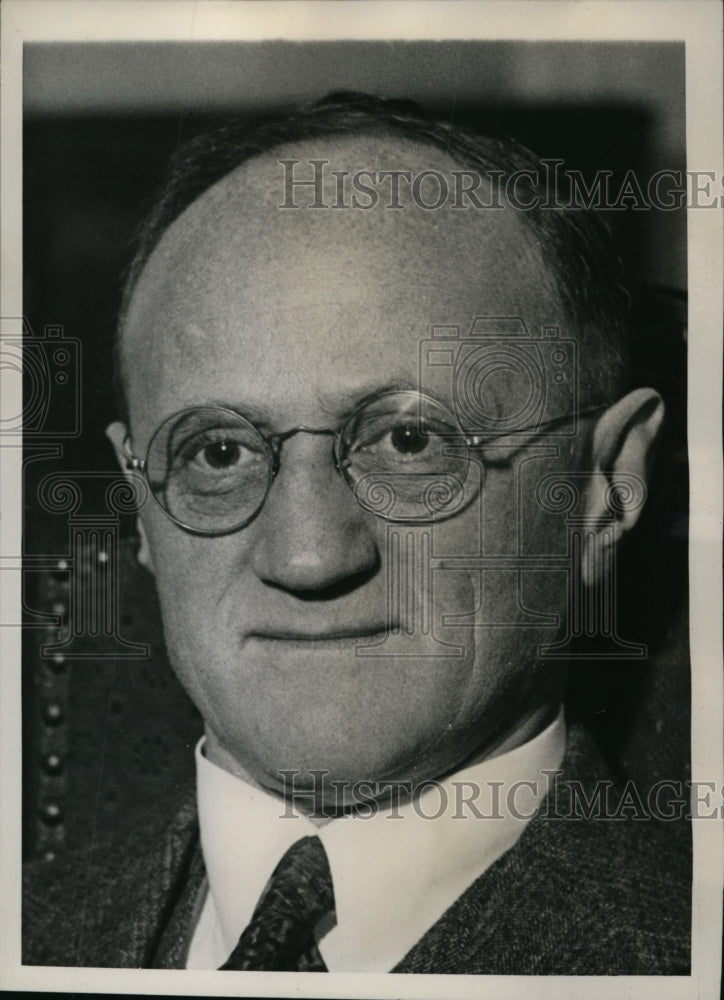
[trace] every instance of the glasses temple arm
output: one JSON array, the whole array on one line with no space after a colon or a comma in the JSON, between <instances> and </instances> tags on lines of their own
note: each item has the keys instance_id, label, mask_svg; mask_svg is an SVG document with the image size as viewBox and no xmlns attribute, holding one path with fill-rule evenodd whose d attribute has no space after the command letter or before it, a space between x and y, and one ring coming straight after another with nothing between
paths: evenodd
<instances>
[{"instance_id":1,"label":"glasses temple arm","mask_svg":"<svg viewBox=\"0 0 724 1000\"><path fill-rule=\"evenodd\" d=\"M543 434L551 428L582 417L594 415L607 409L609 404L602 404L585 408L573 413L565 414L547 421L491 435L479 434L469 434L464 437L469 446L475 446L494 443L498 440L530 433L536 436Z\"/></svg>"}]
</instances>

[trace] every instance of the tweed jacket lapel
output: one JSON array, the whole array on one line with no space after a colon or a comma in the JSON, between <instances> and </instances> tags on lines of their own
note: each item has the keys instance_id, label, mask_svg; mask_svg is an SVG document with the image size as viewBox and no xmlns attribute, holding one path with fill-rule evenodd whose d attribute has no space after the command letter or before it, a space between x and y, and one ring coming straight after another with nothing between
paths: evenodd
<instances>
[{"instance_id":1,"label":"tweed jacket lapel","mask_svg":"<svg viewBox=\"0 0 724 1000\"><path fill-rule=\"evenodd\" d=\"M98 912L98 921L87 957L95 956L95 964L115 964L108 961L109 950L115 945L120 951L118 964L148 967L154 964L162 933L171 919L176 904L184 897L195 853L198 848L198 824L195 800L185 803L149 858L141 852L126 870L117 874L117 889L109 905L101 905Z\"/></svg>"},{"instance_id":2,"label":"tweed jacket lapel","mask_svg":"<svg viewBox=\"0 0 724 1000\"><path fill-rule=\"evenodd\" d=\"M541 850L549 849L550 856L544 867L546 878L554 881L561 848L556 843L557 831L553 829L553 843L549 844L549 831L537 815L529 823L517 844L480 876L396 966L395 972L439 973L468 972L498 974L513 971L534 973L541 957L532 955L530 951L545 950L546 924L536 900L530 899L533 878L529 867L538 863ZM581 747L575 733L569 733L566 754L562 766L568 777L580 778ZM532 934L529 925L531 914L537 925ZM522 968L520 964L521 952L526 956Z\"/></svg>"},{"instance_id":3,"label":"tweed jacket lapel","mask_svg":"<svg viewBox=\"0 0 724 1000\"><path fill-rule=\"evenodd\" d=\"M191 940L199 918L202 906L208 887L200 840L196 837L187 860L184 856L186 876L176 882L179 890L170 897L170 916L160 937L155 955L151 964L155 968L177 969L185 967Z\"/></svg>"},{"instance_id":4,"label":"tweed jacket lapel","mask_svg":"<svg viewBox=\"0 0 724 1000\"><path fill-rule=\"evenodd\" d=\"M196 865L194 879L190 879L195 854L199 854L197 816L194 797L189 797L170 826L158 835L148 829L136 832L125 838L122 847L102 841L89 850L72 852L51 868L46 862L37 862L27 868L23 910L23 960L24 964L106 967L150 967L154 962L162 936L179 901L187 897L190 890L198 890L200 881Z\"/></svg>"}]
</instances>

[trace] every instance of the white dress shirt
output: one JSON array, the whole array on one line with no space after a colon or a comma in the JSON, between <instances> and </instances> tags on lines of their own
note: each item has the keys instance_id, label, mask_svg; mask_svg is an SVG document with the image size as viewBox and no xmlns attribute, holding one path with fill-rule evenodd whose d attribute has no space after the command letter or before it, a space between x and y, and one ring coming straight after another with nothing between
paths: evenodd
<instances>
[{"instance_id":1,"label":"white dress shirt","mask_svg":"<svg viewBox=\"0 0 724 1000\"><path fill-rule=\"evenodd\" d=\"M557 719L534 739L504 754L483 761L429 786L416 800L396 807L382 807L373 815L344 815L317 826L277 797L221 769L204 757L202 739L196 749L197 789L201 842L209 887L186 961L188 969L217 969L226 961L247 923L272 872L288 848L301 837L318 834L325 849L332 874L337 922L317 944L329 972L389 972L474 880L515 844L549 788L548 772L559 769L566 741L562 709Z\"/></svg>"}]
</instances>

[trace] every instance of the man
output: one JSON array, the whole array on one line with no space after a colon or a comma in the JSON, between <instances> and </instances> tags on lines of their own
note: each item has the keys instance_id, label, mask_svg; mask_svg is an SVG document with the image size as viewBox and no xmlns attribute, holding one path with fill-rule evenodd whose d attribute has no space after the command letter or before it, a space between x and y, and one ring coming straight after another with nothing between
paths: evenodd
<instances>
[{"instance_id":1,"label":"man","mask_svg":"<svg viewBox=\"0 0 724 1000\"><path fill-rule=\"evenodd\" d=\"M614 549L636 523L664 407L654 390L628 387L618 268L601 226L584 213L566 211L536 186L537 160L513 145L453 131L398 103L342 96L250 132L222 131L183 156L147 228L129 278L118 338L125 415L107 430L123 470L146 481L151 496L139 512L140 560L156 578L170 662L205 720L205 738L197 749L197 795L159 842L148 830L122 845L96 845L89 859L67 858L47 887L31 872L25 908L26 963L244 969L546 974L685 973L688 968L688 886L677 848L653 823L581 816L561 803L574 783L590 792L609 775L584 732L563 720L564 665L547 657L581 585L598 594ZM571 536L569 512L586 528ZM562 514L560 489L573 491ZM630 489L635 502L611 502Z\"/></svg>"}]
</instances>

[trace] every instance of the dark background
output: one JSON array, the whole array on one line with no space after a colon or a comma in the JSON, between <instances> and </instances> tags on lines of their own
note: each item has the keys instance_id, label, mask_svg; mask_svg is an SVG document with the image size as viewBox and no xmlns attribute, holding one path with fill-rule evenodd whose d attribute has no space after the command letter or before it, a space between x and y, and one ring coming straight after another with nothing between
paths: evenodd
<instances>
[{"instance_id":1,"label":"dark background","mask_svg":"<svg viewBox=\"0 0 724 1000\"><path fill-rule=\"evenodd\" d=\"M69 552L67 515L47 513L38 501L37 484L50 472L116 471L115 460L102 432L114 416L110 346L134 235L161 182L168 159L178 144L221 116L250 117L344 88L412 98L445 120L521 141L543 156L560 158L590 178L596 170L612 170L614 191L629 168L645 181L656 169L685 170L684 51L680 44L472 43L265 43L251 44L59 44L26 46L24 64L23 208L24 212L24 314L36 338L50 323L80 342L80 435L64 441L60 456L26 461L23 553L60 559ZM670 414L660 461L638 536L623 554L619 605L622 636L649 645L646 664L609 664L573 673L572 688L578 705L624 772L635 773L642 758L651 772L651 736L666 732L655 748L660 776L685 776L688 757L688 715L685 380L685 212L607 212L634 296L635 355L638 381L660 389ZM78 662L54 672L38 649L48 630L25 628L24 706L26 854L63 846L91 830L116 823L141 788L153 800L159 782L173 788L189 777L192 754L178 751L194 739L199 720L169 679L151 583L135 568L131 541L125 549L122 629L129 638L152 644L151 660ZM24 597L30 625L35 612L63 602L68 574L46 570L26 573ZM83 480L84 511L102 511L104 482ZM63 719L49 728L45 711L50 698L63 706ZM72 395L54 400L53 420L63 423ZM60 773L48 772L48 753L57 749L63 761ZM53 441L53 425L28 443ZM133 520L125 518L121 530L131 536Z\"/></svg>"}]
</instances>

